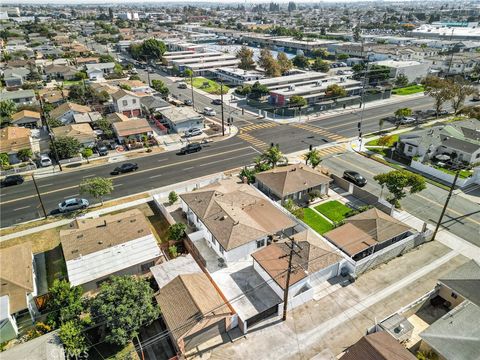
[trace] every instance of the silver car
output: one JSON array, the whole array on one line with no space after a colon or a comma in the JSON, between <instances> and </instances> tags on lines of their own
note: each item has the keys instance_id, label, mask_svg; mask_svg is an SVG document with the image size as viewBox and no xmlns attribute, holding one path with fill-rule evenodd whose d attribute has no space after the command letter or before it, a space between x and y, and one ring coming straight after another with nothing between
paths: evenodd
<instances>
[{"instance_id":1,"label":"silver car","mask_svg":"<svg viewBox=\"0 0 480 360\"><path fill-rule=\"evenodd\" d=\"M61 213L88 208L89 204L88 200L80 198L71 198L65 200L61 203L58 204L58 208Z\"/></svg>"},{"instance_id":2,"label":"silver car","mask_svg":"<svg viewBox=\"0 0 480 360\"><path fill-rule=\"evenodd\" d=\"M185 131L185 137L192 137L202 135L202 130L198 128L191 128Z\"/></svg>"}]
</instances>

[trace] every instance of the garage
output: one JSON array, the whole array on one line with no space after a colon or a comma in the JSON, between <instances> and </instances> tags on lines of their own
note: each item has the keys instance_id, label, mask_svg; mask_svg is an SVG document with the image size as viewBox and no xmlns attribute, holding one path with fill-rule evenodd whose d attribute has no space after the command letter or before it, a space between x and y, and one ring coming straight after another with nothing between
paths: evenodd
<instances>
[{"instance_id":1,"label":"garage","mask_svg":"<svg viewBox=\"0 0 480 360\"><path fill-rule=\"evenodd\" d=\"M320 284L329 279L338 275L339 271L339 263L335 263L311 275L311 285L314 286L320 285Z\"/></svg>"},{"instance_id":2,"label":"garage","mask_svg":"<svg viewBox=\"0 0 480 360\"><path fill-rule=\"evenodd\" d=\"M185 348L185 352L191 350L209 340L226 332L225 317L219 321L209 326L204 328L193 334L187 336L183 339Z\"/></svg>"}]
</instances>

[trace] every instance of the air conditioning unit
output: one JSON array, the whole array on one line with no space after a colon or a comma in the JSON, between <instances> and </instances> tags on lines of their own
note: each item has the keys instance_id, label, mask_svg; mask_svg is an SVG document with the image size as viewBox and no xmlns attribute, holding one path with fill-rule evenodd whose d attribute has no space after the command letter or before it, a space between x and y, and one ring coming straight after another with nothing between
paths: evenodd
<instances>
[{"instance_id":1,"label":"air conditioning unit","mask_svg":"<svg viewBox=\"0 0 480 360\"><path fill-rule=\"evenodd\" d=\"M317 81L316 84L316 86L320 86L318 87L322 86L323 81Z\"/></svg>"},{"instance_id":2,"label":"air conditioning unit","mask_svg":"<svg viewBox=\"0 0 480 360\"><path fill-rule=\"evenodd\" d=\"M289 91L294 91L295 89L295 85L289 85L289 89L288 87Z\"/></svg>"},{"instance_id":3,"label":"air conditioning unit","mask_svg":"<svg viewBox=\"0 0 480 360\"><path fill-rule=\"evenodd\" d=\"M346 77L340 77L340 82L346 82Z\"/></svg>"}]
</instances>

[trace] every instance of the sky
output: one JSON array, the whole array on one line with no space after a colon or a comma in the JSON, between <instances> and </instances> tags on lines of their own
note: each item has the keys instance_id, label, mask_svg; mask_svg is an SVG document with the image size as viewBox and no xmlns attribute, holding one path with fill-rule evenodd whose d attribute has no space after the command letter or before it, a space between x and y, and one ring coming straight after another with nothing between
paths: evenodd
<instances>
[{"instance_id":1,"label":"sky","mask_svg":"<svg viewBox=\"0 0 480 360\"><path fill-rule=\"evenodd\" d=\"M245 1L233 0L204 0L198 1L192 0L188 1L174 0L112 0L103 1L99 0L72 0L67 2L70 4L99 4L103 5L114 4L129 5L127 4L157 3L161 5L165 3L178 3L183 5L187 4L204 3L212 3L216 5L225 4L230 4L245 3ZM37 4L41 5L48 4L53 4L57 5L66 3L66 0L1 0L0 4L6 4L10 5L19 4ZM299 1L293 0L295 3L339 3L364 2L375 1L373 0L317 0L303 0ZM287 3L292 0L247 0L246 3L267 3L271 2L282 3ZM406 1L392 0L383 0L386 2L404 2ZM439 1L446 2L443 0L437 0Z\"/></svg>"}]
</instances>

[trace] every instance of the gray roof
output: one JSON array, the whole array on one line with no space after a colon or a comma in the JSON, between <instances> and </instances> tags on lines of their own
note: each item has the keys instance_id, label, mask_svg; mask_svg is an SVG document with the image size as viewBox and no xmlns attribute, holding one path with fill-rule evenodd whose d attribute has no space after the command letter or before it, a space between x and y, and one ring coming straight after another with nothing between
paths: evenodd
<instances>
[{"instance_id":1,"label":"gray roof","mask_svg":"<svg viewBox=\"0 0 480 360\"><path fill-rule=\"evenodd\" d=\"M13 91L1 92L0 95L0 100L10 100L22 98L26 98L35 97L35 94L33 90L16 90L18 91Z\"/></svg>"},{"instance_id":2,"label":"gray roof","mask_svg":"<svg viewBox=\"0 0 480 360\"><path fill-rule=\"evenodd\" d=\"M16 360L20 359L25 360L62 360L66 359L64 350L60 340L56 332L52 332L39 337L21 344L19 344L8 350L1 353L1 360Z\"/></svg>"},{"instance_id":3,"label":"gray roof","mask_svg":"<svg viewBox=\"0 0 480 360\"><path fill-rule=\"evenodd\" d=\"M479 360L480 338L480 308L472 303L465 301L436 321L419 335L425 341L438 353L446 359L455 360Z\"/></svg>"},{"instance_id":4,"label":"gray roof","mask_svg":"<svg viewBox=\"0 0 480 360\"><path fill-rule=\"evenodd\" d=\"M150 270L155 278L160 289L161 289L170 282L178 276L187 274L202 273L202 270L190 254L184 256L180 256L170 261L165 262L155 266L151 267Z\"/></svg>"},{"instance_id":5,"label":"gray roof","mask_svg":"<svg viewBox=\"0 0 480 360\"><path fill-rule=\"evenodd\" d=\"M112 62L108 62L106 63L100 63L90 64L86 64L86 68L87 72L94 70L113 69L115 65L116 64Z\"/></svg>"},{"instance_id":6,"label":"gray roof","mask_svg":"<svg viewBox=\"0 0 480 360\"><path fill-rule=\"evenodd\" d=\"M15 77L26 77L30 72L30 70L26 68L20 67L19 68L15 68L11 69L9 68L4 70L4 79L9 79Z\"/></svg>"},{"instance_id":7,"label":"gray roof","mask_svg":"<svg viewBox=\"0 0 480 360\"><path fill-rule=\"evenodd\" d=\"M444 276L439 281L454 291L478 306L480 306L480 265L476 261L472 260L458 267Z\"/></svg>"},{"instance_id":8,"label":"gray roof","mask_svg":"<svg viewBox=\"0 0 480 360\"><path fill-rule=\"evenodd\" d=\"M154 96L145 96L140 99L141 104L145 107L149 109L163 108L171 106L168 102L164 101L162 98Z\"/></svg>"}]
</instances>

